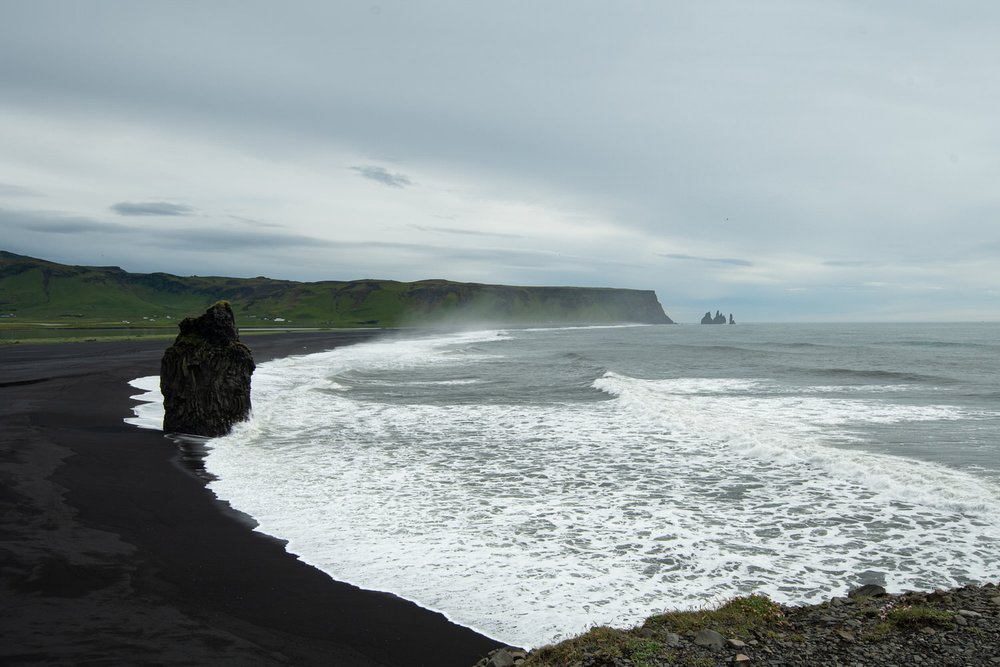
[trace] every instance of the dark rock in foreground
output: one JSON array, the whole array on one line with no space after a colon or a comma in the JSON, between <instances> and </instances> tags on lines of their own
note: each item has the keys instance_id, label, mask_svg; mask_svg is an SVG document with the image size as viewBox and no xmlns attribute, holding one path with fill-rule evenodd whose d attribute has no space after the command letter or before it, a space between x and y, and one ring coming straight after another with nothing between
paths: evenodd
<instances>
[{"instance_id":1,"label":"dark rock in foreground","mask_svg":"<svg viewBox=\"0 0 1000 667\"><path fill-rule=\"evenodd\" d=\"M233 312L228 302L218 302L198 318L186 318L179 324L180 332L173 345L166 350L161 362L160 386L164 401L164 431L213 437L228 434L233 424L248 418L251 406L250 387L255 364L250 349L240 342Z\"/></svg>"}]
</instances>

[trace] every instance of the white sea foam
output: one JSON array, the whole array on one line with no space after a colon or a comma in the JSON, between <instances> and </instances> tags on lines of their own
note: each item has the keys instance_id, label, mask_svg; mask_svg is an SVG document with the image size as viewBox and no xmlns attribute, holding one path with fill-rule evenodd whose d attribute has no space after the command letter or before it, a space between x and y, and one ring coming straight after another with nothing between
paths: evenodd
<instances>
[{"instance_id":1,"label":"white sea foam","mask_svg":"<svg viewBox=\"0 0 1000 667\"><path fill-rule=\"evenodd\" d=\"M807 391L786 392L769 380L707 379L644 380L608 372L593 382L610 399L526 404L496 399L452 404L358 393L379 373L396 372L398 384L451 381L410 377L417 370L456 367L463 382L476 380L503 353L495 344L523 334L492 331L421 340L375 342L260 365L254 378L254 417L215 442L206 465L218 478L212 491L260 521L260 530L289 540L288 549L341 580L407 597L500 639L520 645L539 645L599 623L630 624L658 610L694 605L756 589L784 601L812 601L843 592L863 571L881 573L889 587L926 588L1000 576L1000 489L972 475L939 465L841 447L865 424L898 424L971 418L959 408L946 405L908 405L879 400L878 391L830 397Z\"/></svg>"},{"instance_id":2,"label":"white sea foam","mask_svg":"<svg viewBox=\"0 0 1000 667\"><path fill-rule=\"evenodd\" d=\"M996 488L964 473L951 470L940 465L859 451L848 451L830 446L838 440L852 440L850 427L870 423L884 424L969 418L972 413L947 405L909 406L868 399L824 399L811 397L731 395L764 384L727 380L638 380L609 373L595 383L595 387L628 400L624 403L648 420L659 419L678 436L688 441L716 425L747 425L739 435L724 440L735 451L789 466L794 475L801 475L803 468L820 469L832 478L848 481L863 481L865 486L878 492L884 501L916 502L949 511L981 512L1000 505L1000 495Z\"/></svg>"},{"instance_id":3,"label":"white sea foam","mask_svg":"<svg viewBox=\"0 0 1000 667\"><path fill-rule=\"evenodd\" d=\"M519 331L526 332L535 332L556 333L572 331L612 329L626 329L642 327L653 327L658 325L644 323L626 323L622 324L608 324L586 325L567 326L551 327L533 327L520 329Z\"/></svg>"},{"instance_id":4,"label":"white sea foam","mask_svg":"<svg viewBox=\"0 0 1000 667\"><path fill-rule=\"evenodd\" d=\"M159 386L159 376L144 376L130 381L129 385L143 392L130 397L141 402L131 407L135 417L124 418L125 422L140 428L155 430L162 430L164 412L162 395Z\"/></svg>"}]
</instances>

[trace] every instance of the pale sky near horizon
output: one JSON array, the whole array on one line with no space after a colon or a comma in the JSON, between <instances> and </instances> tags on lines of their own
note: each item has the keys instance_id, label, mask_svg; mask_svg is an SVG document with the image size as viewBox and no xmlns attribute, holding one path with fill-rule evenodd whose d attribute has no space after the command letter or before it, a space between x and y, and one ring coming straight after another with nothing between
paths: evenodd
<instances>
[{"instance_id":1,"label":"pale sky near horizon","mask_svg":"<svg viewBox=\"0 0 1000 667\"><path fill-rule=\"evenodd\" d=\"M992 2L702 1L694 2L440 2L257 1L0 0L0 249L71 264L118 265L128 270L315 280L371 277L654 289L670 317L695 322L706 310L732 312L739 321L1000 320L1000 4Z\"/></svg>"}]
</instances>

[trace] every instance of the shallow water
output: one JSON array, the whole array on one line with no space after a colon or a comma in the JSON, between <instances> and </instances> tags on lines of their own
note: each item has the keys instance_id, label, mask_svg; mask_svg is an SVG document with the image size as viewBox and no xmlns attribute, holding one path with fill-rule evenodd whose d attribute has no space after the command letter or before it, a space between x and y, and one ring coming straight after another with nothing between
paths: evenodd
<instances>
[{"instance_id":1,"label":"shallow water","mask_svg":"<svg viewBox=\"0 0 1000 667\"><path fill-rule=\"evenodd\" d=\"M254 418L213 443L206 467L218 477L212 491L261 522L259 530L288 539L288 549L340 580L399 594L504 641L529 647L580 632L593 624L631 624L659 610L696 606L756 590L786 602L817 601L862 582L880 582L893 589L947 586L1000 577L1000 349L997 325L742 325L585 328L470 332L415 339L389 339L261 364L254 377Z\"/></svg>"}]
</instances>

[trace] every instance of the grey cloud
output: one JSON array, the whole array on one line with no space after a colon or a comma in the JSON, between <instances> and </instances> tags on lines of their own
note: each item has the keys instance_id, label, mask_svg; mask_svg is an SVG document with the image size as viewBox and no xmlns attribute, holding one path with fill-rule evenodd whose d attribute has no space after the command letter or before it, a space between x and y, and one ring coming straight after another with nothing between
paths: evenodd
<instances>
[{"instance_id":1,"label":"grey cloud","mask_svg":"<svg viewBox=\"0 0 1000 667\"><path fill-rule=\"evenodd\" d=\"M189 227L176 228L140 227L104 222L89 217L68 215L57 212L0 209L0 229L7 228L50 234L68 235L99 232L104 233L126 234L130 243L154 246L211 252L228 251L236 249L275 248L301 248L331 246L332 242L319 238L291 233L272 233L241 229L237 231Z\"/></svg>"},{"instance_id":2,"label":"grey cloud","mask_svg":"<svg viewBox=\"0 0 1000 667\"><path fill-rule=\"evenodd\" d=\"M753 263L747 260L735 258L714 258L695 256L680 254L667 254L661 253L660 256L672 259L691 261L695 261L725 264L746 267L753 266Z\"/></svg>"},{"instance_id":3,"label":"grey cloud","mask_svg":"<svg viewBox=\"0 0 1000 667\"><path fill-rule=\"evenodd\" d=\"M129 227L79 218L68 218L60 221L39 222L22 225L24 229L40 232L62 234L76 234L88 232L120 233L131 231Z\"/></svg>"},{"instance_id":4,"label":"grey cloud","mask_svg":"<svg viewBox=\"0 0 1000 667\"><path fill-rule=\"evenodd\" d=\"M350 168L363 176L363 177L383 184L392 187L401 188L412 184L411 180L405 175L400 173L391 173L384 168L379 166L354 166Z\"/></svg>"},{"instance_id":5,"label":"grey cloud","mask_svg":"<svg viewBox=\"0 0 1000 667\"><path fill-rule=\"evenodd\" d=\"M191 215L195 210L191 207L186 205L167 202L119 202L110 207L111 210L120 215L127 216L184 216Z\"/></svg>"},{"instance_id":6,"label":"grey cloud","mask_svg":"<svg viewBox=\"0 0 1000 667\"><path fill-rule=\"evenodd\" d=\"M106 223L89 217L69 215L57 212L35 211L23 211L0 209L0 227L8 227L27 231L54 234L77 234L90 232L111 233L125 233L131 231L131 227L114 223Z\"/></svg>"},{"instance_id":7,"label":"grey cloud","mask_svg":"<svg viewBox=\"0 0 1000 667\"><path fill-rule=\"evenodd\" d=\"M473 260L477 262L501 264L505 263L534 268L555 267L570 265L590 266L597 265L634 268L638 265L634 262L621 261L605 257L583 256L545 250L502 248L444 248L439 250L450 259L461 260Z\"/></svg>"},{"instance_id":8,"label":"grey cloud","mask_svg":"<svg viewBox=\"0 0 1000 667\"><path fill-rule=\"evenodd\" d=\"M238 232L197 228L167 229L150 231L148 237L151 242L165 246L198 251L213 252L265 248L304 248L334 245L332 241L304 235L275 233L259 233L242 230Z\"/></svg>"},{"instance_id":9,"label":"grey cloud","mask_svg":"<svg viewBox=\"0 0 1000 667\"><path fill-rule=\"evenodd\" d=\"M929 267L935 265L949 264L977 259L991 259L999 248L995 243L991 249L990 244L978 244L971 249L960 251L950 248L941 250L936 254L926 253L903 255L887 255L879 259L851 260L824 260L821 265L837 268L859 269L864 268L887 268L904 266L917 267Z\"/></svg>"},{"instance_id":10,"label":"grey cloud","mask_svg":"<svg viewBox=\"0 0 1000 667\"><path fill-rule=\"evenodd\" d=\"M256 227L271 228L281 228L282 225L275 223L248 217L236 215L230 215L229 218L238 222Z\"/></svg>"},{"instance_id":11,"label":"grey cloud","mask_svg":"<svg viewBox=\"0 0 1000 667\"><path fill-rule=\"evenodd\" d=\"M16 196L20 197L29 196L38 196L39 193L28 188L12 184L4 183L0 183L0 196Z\"/></svg>"},{"instance_id":12,"label":"grey cloud","mask_svg":"<svg viewBox=\"0 0 1000 667\"><path fill-rule=\"evenodd\" d=\"M327 242L332 246L339 249L366 250L400 250L422 255L430 262L438 262L444 260L474 261L486 265L497 265L514 263L535 268L547 265L574 264L631 267L637 266L634 262L625 262L614 259L576 255L544 250L505 248L456 247L409 243L374 241L358 241L354 242Z\"/></svg>"},{"instance_id":13,"label":"grey cloud","mask_svg":"<svg viewBox=\"0 0 1000 667\"><path fill-rule=\"evenodd\" d=\"M823 262L823 266L838 267L865 267L876 266L880 263L870 260L829 260Z\"/></svg>"},{"instance_id":14,"label":"grey cloud","mask_svg":"<svg viewBox=\"0 0 1000 667\"><path fill-rule=\"evenodd\" d=\"M410 225L410 228L420 231L443 233L448 234L492 237L511 238L525 238L521 235L498 232L493 232L471 229L440 227L416 225Z\"/></svg>"}]
</instances>

